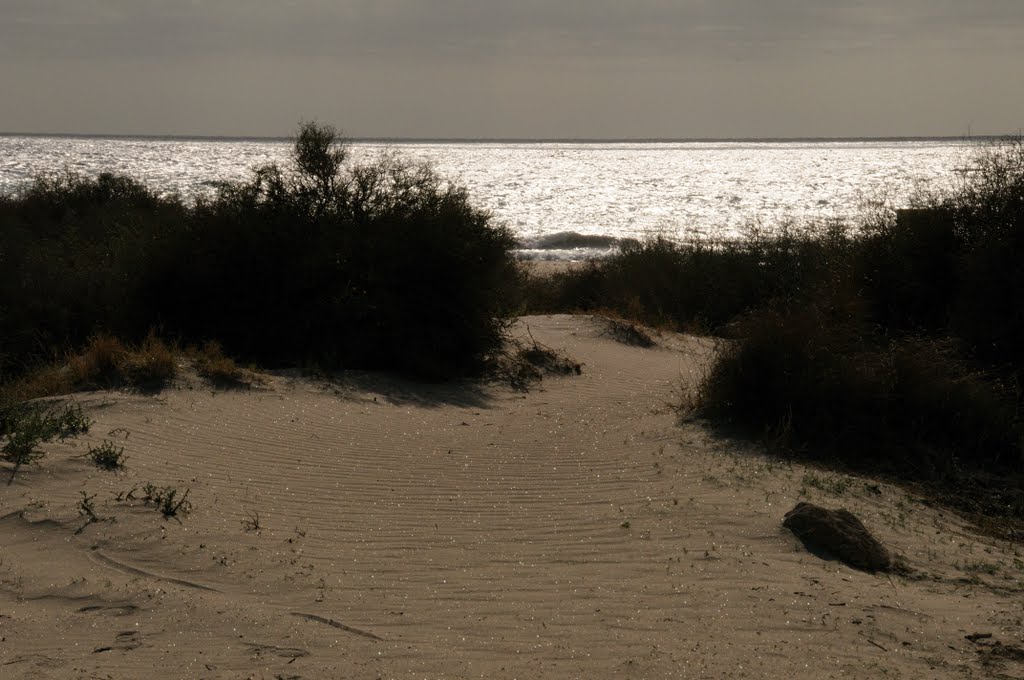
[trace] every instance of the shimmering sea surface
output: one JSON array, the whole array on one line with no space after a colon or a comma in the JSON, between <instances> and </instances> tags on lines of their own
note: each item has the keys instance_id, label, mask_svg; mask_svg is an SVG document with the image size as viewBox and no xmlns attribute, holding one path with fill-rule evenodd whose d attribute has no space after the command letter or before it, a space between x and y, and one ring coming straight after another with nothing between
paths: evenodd
<instances>
[{"instance_id":1,"label":"shimmering sea surface","mask_svg":"<svg viewBox=\"0 0 1024 680\"><path fill-rule=\"evenodd\" d=\"M970 165L972 143L961 140L852 141L587 143L567 142L352 142L352 157L355 162L390 150L406 157L431 163L444 175L467 186L474 201L511 226L522 242L525 258L576 258L599 252L614 239L639 238L659 234L675 237L726 238L742 235L746 225L757 223L770 229L786 220L806 221L855 220L869 205L882 202L891 207L903 206L915 189L952 187L958 170ZM0 192L16 191L35 175L68 169L91 176L106 170L128 174L161 191L176 192L189 200L210 190L215 181L247 179L251 167L273 161L286 163L291 146L287 140L60 137L0 135Z\"/></svg>"}]
</instances>

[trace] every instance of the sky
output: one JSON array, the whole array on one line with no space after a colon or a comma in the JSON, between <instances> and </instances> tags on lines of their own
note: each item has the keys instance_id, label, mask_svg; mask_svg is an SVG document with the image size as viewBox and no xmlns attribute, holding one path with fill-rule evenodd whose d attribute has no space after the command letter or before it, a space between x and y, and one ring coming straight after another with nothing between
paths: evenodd
<instances>
[{"instance_id":1,"label":"sky","mask_svg":"<svg viewBox=\"0 0 1024 680\"><path fill-rule=\"evenodd\" d=\"M659 138L950 136L1019 133L1024 127L1024 0L0 0L0 132L281 136L292 134L301 120L330 122L352 137L433 138Z\"/></svg>"}]
</instances>

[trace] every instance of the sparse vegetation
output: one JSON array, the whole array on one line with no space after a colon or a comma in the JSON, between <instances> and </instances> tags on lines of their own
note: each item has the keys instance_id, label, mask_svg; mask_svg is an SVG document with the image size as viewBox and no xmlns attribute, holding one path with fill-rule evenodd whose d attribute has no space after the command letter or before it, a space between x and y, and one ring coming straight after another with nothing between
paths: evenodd
<instances>
[{"instance_id":1,"label":"sparse vegetation","mask_svg":"<svg viewBox=\"0 0 1024 680\"><path fill-rule=\"evenodd\" d=\"M166 518L178 518L191 512L193 506L187 499L191 489L186 489L184 493L180 493L178 489L170 486L158 487L151 483L143 485L143 502L148 505L152 505Z\"/></svg>"},{"instance_id":2,"label":"sparse vegetation","mask_svg":"<svg viewBox=\"0 0 1024 680\"><path fill-rule=\"evenodd\" d=\"M79 514L87 519L87 524L98 521L98 518L95 512L94 500L97 496L94 494L90 496L84 490L80 492L81 496L78 505Z\"/></svg>"},{"instance_id":3,"label":"sparse vegetation","mask_svg":"<svg viewBox=\"0 0 1024 680\"><path fill-rule=\"evenodd\" d=\"M37 462L44 454L35 447L43 440L38 437L32 429L27 428L17 430L10 435L2 451L2 459L14 465L7 483L10 485L21 466Z\"/></svg>"},{"instance_id":4,"label":"sparse vegetation","mask_svg":"<svg viewBox=\"0 0 1024 680\"><path fill-rule=\"evenodd\" d=\"M580 375L582 371L582 365L568 357L532 339L530 344L523 347L520 354L524 361L542 374L569 375Z\"/></svg>"},{"instance_id":5,"label":"sparse vegetation","mask_svg":"<svg viewBox=\"0 0 1024 680\"><path fill-rule=\"evenodd\" d=\"M114 498L116 502L132 502L135 498L136 487L132 487L131 489L125 491L121 491L116 494Z\"/></svg>"},{"instance_id":6,"label":"sparse vegetation","mask_svg":"<svg viewBox=\"0 0 1024 680\"><path fill-rule=\"evenodd\" d=\"M262 529L258 512L252 511L247 511L246 516L242 521L242 526L245 532L250 533L259 533Z\"/></svg>"},{"instance_id":7,"label":"sparse vegetation","mask_svg":"<svg viewBox=\"0 0 1024 680\"><path fill-rule=\"evenodd\" d=\"M57 439L63 439L87 432L93 423L82 411L78 404L68 404L61 408L49 404L37 402L23 402L0 409L0 435L7 438L0 452L0 459L13 464L8 483L10 485L21 466L35 463L43 457L44 453L38 449L39 445Z\"/></svg>"},{"instance_id":8,"label":"sparse vegetation","mask_svg":"<svg viewBox=\"0 0 1024 680\"><path fill-rule=\"evenodd\" d=\"M104 440L100 446L89 448L87 456L98 468L108 471L115 471L123 469L125 465L126 458L123 447L115 446L110 440Z\"/></svg>"},{"instance_id":9,"label":"sparse vegetation","mask_svg":"<svg viewBox=\"0 0 1024 680\"><path fill-rule=\"evenodd\" d=\"M91 524L102 521L95 511L94 499L96 498L96 494L88 495L84 490L80 492L81 497L78 503L78 509L79 515L85 518L85 522L75 531L75 535L79 535Z\"/></svg>"},{"instance_id":10,"label":"sparse vegetation","mask_svg":"<svg viewBox=\"0 0 1024 680\"><path fill-rule=\"evenodd\" d=\"M537 341L529 334L529 342L509 340L501 352L492 357L491 374L501 381L506 382L517 390L528 391L531 385L542 379L544 375L581 375L582 365L563 354Z\"/></svg>"}]
</instances>

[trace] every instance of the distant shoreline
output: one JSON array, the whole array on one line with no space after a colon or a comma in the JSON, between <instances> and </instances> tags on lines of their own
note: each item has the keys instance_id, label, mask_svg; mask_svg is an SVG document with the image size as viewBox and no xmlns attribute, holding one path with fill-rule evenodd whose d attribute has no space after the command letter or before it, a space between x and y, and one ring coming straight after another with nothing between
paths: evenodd
<instances>
[{"instance_id":1,"label":"distant shoreline","mask_svg":"<svg viewBox=\"0 0 1024 680\"><path fill-rule=\"evenodd\" d=\"M528 138L506 137L484 138L434 137L357 137L345 138L348 142L378 144L615 144L753 143L773 144L822 143L922 142L942 142L959 141L982 142L1016 138L1018 133L988 135L906 136L801 137L737 137L621 138ZM54 138L75 139L106 139L152 141L270 142L291 143L292 137L272 136L173 135L138 134L0 132L0 137Z\"/></svg>"}]
</instances>

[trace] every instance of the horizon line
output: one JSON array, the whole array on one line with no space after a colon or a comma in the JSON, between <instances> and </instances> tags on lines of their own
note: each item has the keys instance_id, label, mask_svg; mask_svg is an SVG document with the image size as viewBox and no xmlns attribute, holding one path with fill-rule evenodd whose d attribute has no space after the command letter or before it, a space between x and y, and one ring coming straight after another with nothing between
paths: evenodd
<instances>
[{"instance_id":1,"label":"horizon line","mask_svg":"<svg viewBox=\"0 0 1024 680\"><path fill-rule=\"evenodd\" d=\"M816 136L714 137L420 137L384 136L348 137L339 133L339 141L356 143L437 144L484 144L488 143L515 144L597 144L634 143L638 144L669 143L782 143L851 141L856 142L977 140L984 141L1021 137L1019 133L950 135ZM0 137L71 138L89 139L235 141L290 142L295 140L293 136L160 134L49 132L18 132L0 131Z\"/></svg>"}]
</instances>

